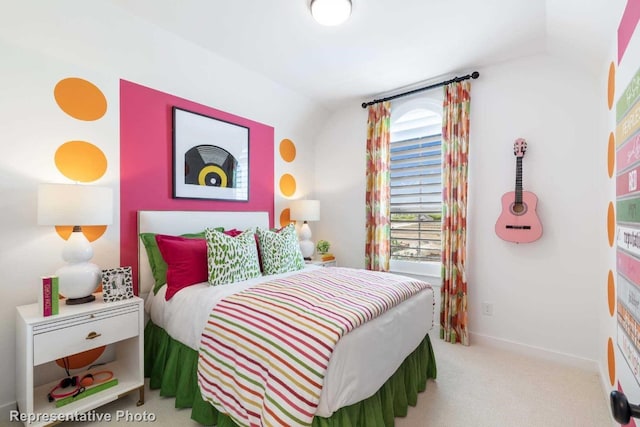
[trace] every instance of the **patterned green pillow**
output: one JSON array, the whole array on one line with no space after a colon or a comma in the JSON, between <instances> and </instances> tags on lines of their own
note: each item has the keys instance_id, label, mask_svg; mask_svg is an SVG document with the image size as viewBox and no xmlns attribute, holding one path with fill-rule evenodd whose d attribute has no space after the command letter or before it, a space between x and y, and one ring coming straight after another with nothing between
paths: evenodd
<instances>
[{"instance_id":1,"label":"patterned green pillow","mask_svg":"<svg viewBox=\"0 0 640 427\"><path fill-rule=\"evenodd\" d=\"M155 237L157 233L140 233L140 238L144 245L148 258L150 266L155 283L153 289L153 293L156 294L160 288L166 284L167 265L162 256L158 247ZM190 233L181 235L181 237L196 238L205 238L205 232L203 231L198 233ZM214 228L219 231L223 231L225 228Z\"/></svg>"},{"instance_id":2,"label":"patterned green pillow","mask_svg":"<svg viewBox=\"0 0 640 427\"><path fill-rule=\"evenodd\" d=\"M258 228L257 233L262 262L263 274L268 275L294 271L304 268L305 263L299 247L298 239L294 223L290 224L277 232L271 231Z\"/></svg>"},{"instance_id":3,"label":"patterned green pillow","mask_svg":"<svg viewBox=\"0 0 640 427\"><path fill-rule=\"evenodd\" d=\"M233 283L257 277L261 275L260 267L254 233L254 229L247 229L236 237L232 237L216 230L207 228L205 234L207 244L209 285L217 285Z\"/></svg>"}]
</instances>

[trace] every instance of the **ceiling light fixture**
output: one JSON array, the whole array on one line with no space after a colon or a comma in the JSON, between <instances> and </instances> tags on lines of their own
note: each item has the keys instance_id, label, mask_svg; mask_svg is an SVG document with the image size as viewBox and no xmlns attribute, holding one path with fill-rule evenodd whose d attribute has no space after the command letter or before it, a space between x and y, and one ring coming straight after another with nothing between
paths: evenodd
<instances>
[{"instance_id":1,"label":"ceiling light fixture","mask_svg":"<svg viewBox=\"0 0 640 427\"><path fill-rule=\"evenodd\" d=\"M351 14L352 4L351 0L311 0L310 6L312 15L317 22L323 25L330 26L336 26L346 21Z\"/></svg>"}]
</instances>

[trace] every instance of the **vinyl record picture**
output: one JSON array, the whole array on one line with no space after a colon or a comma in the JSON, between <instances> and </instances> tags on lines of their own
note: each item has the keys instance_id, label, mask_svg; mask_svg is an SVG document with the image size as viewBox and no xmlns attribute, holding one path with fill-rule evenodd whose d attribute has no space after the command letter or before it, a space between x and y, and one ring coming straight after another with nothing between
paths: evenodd
<instances>
[{"instance_id":1,"label":"vinyl record picture","mask_svg":"<svg viewBox=\"0 0 640 427\"><path fill-rule=\"evenodd\" d=\"M248 201L249 189L249 128L244 126L178 108L173 106L173 198L188 198Z\"/></svg>"},{"instance_id":2,"label":"vinyl record picture","mask_svg":"<svg viewBox=\"0 0 640 427\"><path fill-rule=\"evenodd\" d=\"M236 172L238 161L226 150L220 147L212 145L199 145L188 150L185 154L185 184L221 187L230 188L234 188L236 181Z\"/></svg>"}]
</instances>

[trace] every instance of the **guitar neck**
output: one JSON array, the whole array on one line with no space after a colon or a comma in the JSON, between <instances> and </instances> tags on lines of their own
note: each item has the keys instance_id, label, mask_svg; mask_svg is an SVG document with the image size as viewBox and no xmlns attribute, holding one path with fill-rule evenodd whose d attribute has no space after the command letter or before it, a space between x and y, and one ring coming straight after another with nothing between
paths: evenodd
<instances>
[{"instance_id":1,"label":"guitar neck","mask_svg":"<svg viewBox=\"0 0 640 427\"><path fill-rule=\"evenodd\" d=\"M522 202L522 156L516 158L516 170L515 193L515 204L521 204Z\"/></svg>"}]
</instances>

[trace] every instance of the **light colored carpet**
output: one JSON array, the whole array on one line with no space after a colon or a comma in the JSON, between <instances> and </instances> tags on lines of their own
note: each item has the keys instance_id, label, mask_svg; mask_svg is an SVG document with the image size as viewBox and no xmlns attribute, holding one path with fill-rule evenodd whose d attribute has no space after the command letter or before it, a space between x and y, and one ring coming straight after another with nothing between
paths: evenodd
<instances>
[{"instance_id":1,"label":"light colored carpet","mask_svg":"<svg viewBox=\"0 0 640 427\"><path fill-rule=\"evenodd\" d=\"M607 427L617 425L611 417L606 396L596 373L574 368L539 359L534 359L492 347L477 345L466 347L448 344L434 337L433 342L438 368L438 377L435 381L429 380L426 391L419 395L417 407L411 408L406 418L396 418L396 427L495 427L508 426L531 427L577 426L582 427ZM73 423L74 426L105 426L130 425L137 419L143 420L145 412L154 416L155 422L141 422L136 424L179 426L198 426L190 418L190 409L180 410L173 409L174 399L160 397L157 390L149 391L147 386L145 404L139 408L135 406L137 394L130 395L96 410L96 412L110 412L115 420L118 411L129 418L121 418L119 422Z\"/></svg>"},{"instance_id":2,"label":"light colored carpet","mask_svg":"<svg viewBox=\"0 0 640 427\"><path fill-rule=\"evenodd\" d=\"M570 367L566 365L529 357L492 347L480 345L463 346L449 344L438 339L432 339L438 370L437 380L428 382L427 389L419 397L417 406L410 409L407 417L397 419L395 427L492 427L507 426L530 427L601 427L618 426L610 415L607 398L597 373Z\"/></svg>"}]
</instances>

